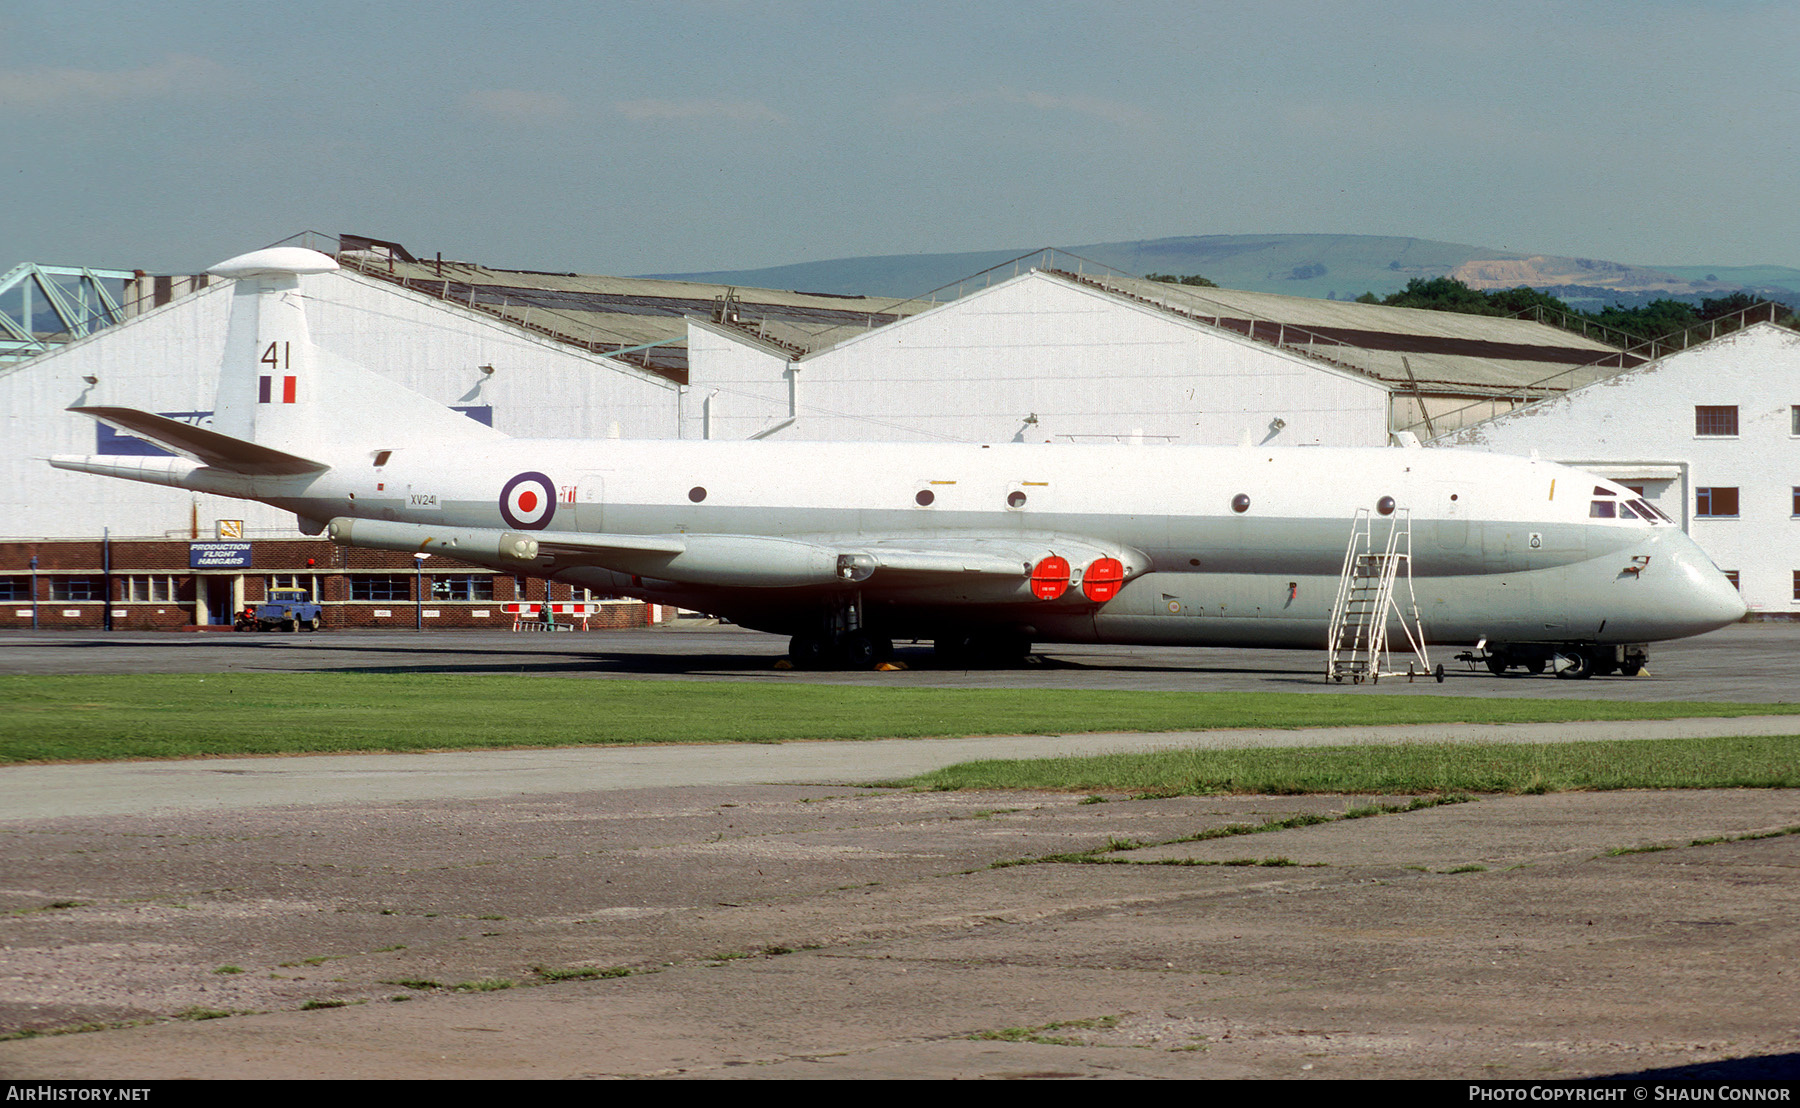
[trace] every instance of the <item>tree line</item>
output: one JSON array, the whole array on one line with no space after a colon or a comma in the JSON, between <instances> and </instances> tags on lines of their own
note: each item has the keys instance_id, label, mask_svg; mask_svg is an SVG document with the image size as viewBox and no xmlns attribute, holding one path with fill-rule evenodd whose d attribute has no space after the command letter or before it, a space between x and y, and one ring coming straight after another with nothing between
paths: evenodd
<instances>
[{"instance_id":1,"label":"tree line","mask_svg":"<svg viewBox=\"0 0 1800 1108\"><path fill-rule=\"evenodd\" d=\"M1383 298L1365 292L1356 302L1483 315L1513 317L1541 308L1552 314L1545 322L1557 323L1553 313L1562 313L1577 319L1585 319L1642 340L1658 338L1710 320L1726 317L1763 301L1741 290L1716 298L1704 298L1698 306L1675 299L1658 299L1633 309L1616 304L1595 311L1581 311L1548 294L1527 286L1501 290L1477 290L1452 277L1412 278L1404 288ZM1784 322L1793 323L1791 307Z\"/></svg>"},{"instance_id":2,"label":"tree line","mask_svg":"<svg viewBox=\"0 0 1800 1108\"><path fill-rule=\"evenodd\" d=\"M1698 306L1675 299L1657 299L1634 309L1615 304L1593 312L1578 309L1551 295L1527 286L1492 291L1476 289L1457 279L1446 277L1412 278L1404 288L1381 299L1369 291L1356 298L1356 302L1499 317L1518 317L1542 308L1545 322L1568 327L1572 321L1587 320L1641 340L1656 339L1714 319L1726 317L1763 301L1741 290L1716 298L1704 298ZM1201 275L1146 274L1148 280L1201 287L1219 287ZM1792 305L1783 305L1788 313L1777 322L1796 327ZM1571 319L1557 319L1559 313Z\"/></svg>"}]
</instances>

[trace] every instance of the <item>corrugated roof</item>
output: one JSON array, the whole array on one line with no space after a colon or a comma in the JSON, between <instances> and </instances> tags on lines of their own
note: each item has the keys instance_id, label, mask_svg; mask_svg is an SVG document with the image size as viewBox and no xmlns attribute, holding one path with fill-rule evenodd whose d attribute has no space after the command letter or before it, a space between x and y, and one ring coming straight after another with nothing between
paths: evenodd
<instances>
[{"instance_id":1,"label":"corrugated roof","mask_svg":"<svg viewBox=\"0 0 1800 1108\"><path fill-rule=\"evenodd\" d=\"M339 262L360 272L505 318L551 337L638 364L684 383L687 377L686 316L714 318L802 354L930 307L928 303L881 298L747 288L672 280L493 269L467 262L410 261L381 252L349 251L338 254Z\"/></svg>"},{"instance_id":2,"label":"corrugated roof","mask_svg":"<svg viewBox=\"0 0 1800 1108\"><path fill-rule=\"evenodd\" d=\"M1533 321L1162 283L1118 274L1039 270L1360 372L1403 390L1470 396L1548 394L1609 375L1643 361L1588 337ZM551 337L640 365L683 383L687 380L686 317L695 316L734 326L796 356L828 347L933 306L927 301L749 288L677 280L496 269L461 261L418 261L401 249L353 249L338 254L339 263L373 276L493 314Z\"/></svg>"},{"instance_id":3,"label":"corrugated roof","mask_svg":"<svg viewBox=\"0 0 1800 1108\"><path fill-rule=\"evenodd\" d=\"M1534 321L1173 284L1111 274L1082 274L1052 269L1054 275L1129 298L1333 362L1402 388L1476 395L1508 393L1554 378L1546 387L1556 392L1618 371L1623 356L1627 366L1642 362L1613 347L1575 333ZM1592 373L1570 371L1594 365Z\"/></svg>"}]
</instances>

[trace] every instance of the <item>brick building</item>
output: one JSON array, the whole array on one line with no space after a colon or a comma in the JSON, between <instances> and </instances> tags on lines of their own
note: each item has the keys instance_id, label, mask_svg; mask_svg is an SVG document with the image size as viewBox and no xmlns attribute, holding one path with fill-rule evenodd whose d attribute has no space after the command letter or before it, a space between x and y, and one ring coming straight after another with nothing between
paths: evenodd
<instances>
[{"instance_id":1,"label":"brick building","mask_svg":"<svg viewBox=\"0 0 1800 1108\"><path fill-rule=\"evenodd\" d=\"M419 562L404 553L345 548L324 540L270 540L238 543L154 540L0 541L0 629L175 630L198 627L231 628L234 612L263 600L271 588L303 588L324 607L323 629L507 629L515 618L506 604L592 603L589 616L560 615L559 621L598 630L643 626L660 616L656 605L596 596L579 587L472 566L436 555Z\"/></svg>"}]
</instances>

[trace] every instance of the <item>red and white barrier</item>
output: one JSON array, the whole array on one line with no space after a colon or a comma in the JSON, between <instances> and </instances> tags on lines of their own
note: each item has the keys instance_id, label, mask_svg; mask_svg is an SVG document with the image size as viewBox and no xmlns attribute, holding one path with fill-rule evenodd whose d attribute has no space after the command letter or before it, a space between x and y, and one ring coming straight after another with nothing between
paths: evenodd
<instances>
[{"instance_id":1,"label":"red and white barrier","mask_svg":"<svg viewBox=\"0 0 1800 1108\"><path fill-rule=\"evenodd\" d=\"M514 616L513 631L521 631L530 623L554 626L554 617L567 615L579 620L582 630L589 630L589 618L600 613L600 604L593 602L572 602L568 603L507 603L502 605L503 612ZM547 606L552 620L544 621L544 615Z\"/></svg>"}]
</instances>

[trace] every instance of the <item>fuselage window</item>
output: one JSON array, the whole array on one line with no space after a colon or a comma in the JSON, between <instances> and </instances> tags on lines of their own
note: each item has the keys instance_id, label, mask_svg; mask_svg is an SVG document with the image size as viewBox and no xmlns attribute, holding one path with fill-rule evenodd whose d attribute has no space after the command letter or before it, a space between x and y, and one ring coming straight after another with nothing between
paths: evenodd
<instances>
[{"instance_id":1,"label":"fuselage window","mask_svg":"<svg viewBox=\"0 0 1800 1108\"><path fill-rule=\"evenodd\" d=\"M1027 496L1021 491L1014 490L1007 496L1007 503L1010 508L1017 509L1022 508L1027 501Z\"/></svg>"},{"instance_id":2,"label":"fuselage window","mask_svg":"<svg viewBox=\"0 0 1800 1108\"><path fill-rule=\"evenodd\" d=\"M1247 512L1251 504L1250 497L1246 494L1240 493L1233 498L1231 505L1234 512L1241 513Z\"/></svg>"},{"instance_id":3,"label":"fuselage window","mask_svg":"<svg viewBox=\"0 0 1800 1108\"><path fill-rule=\"evenodd\" d=\"M920 490L915 497L915 502L920 506L928 506L932 504L935 498L934 493L930 490Z\"/></svg>"},{"instance_id":4,"label":"fuselage window","mask_svg":"<svg viewBox=\"0 0 1800 1108\"><path fill-rule=\"evenodd\" d=\"M1377 511L1384 516L1388 516L1392 514L1396 507L1396 502L1394 498L1390 496L1384 496L1377 502Z\"/></svg>"},{"instance_id":5,"label":"fuselage window","mask_svg":"<svg viewBox=\"0 0 1800 1108\"><path fill-rule=\"evenodd\" d=\"M697 486L689 490L688 497L692 503L699 503L705 500L707 495L707 490L703 487Z\"/></svg>"}]
</instances>

